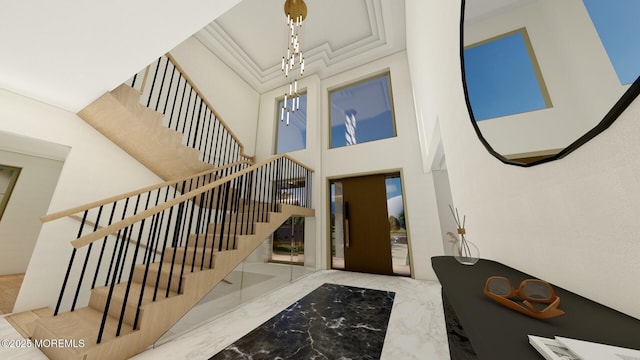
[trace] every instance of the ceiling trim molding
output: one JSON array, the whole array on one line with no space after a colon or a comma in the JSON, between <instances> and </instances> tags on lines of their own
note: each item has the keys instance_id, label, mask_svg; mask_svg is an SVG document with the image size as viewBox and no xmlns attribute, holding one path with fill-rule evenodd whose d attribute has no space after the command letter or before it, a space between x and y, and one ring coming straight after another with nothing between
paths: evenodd
<instances>
[{"instance_id":1,"label":"ceiling trim molding","mask_svg":"<svg viewBox=\"0 0 640 360\"><path fill-rule=\"evenodd\" d=\"M368 35L355 37L348 43L332 49L329 39L312 48L305 49L306 74L315 73L322 79L405 49L404 35L404 9L398 12L398 2L393 0L362 0L366 9L369 26ZM214 21L194 35L196 39L259 92L263 93L285 84L281 74L280 63L279 59L274 59L273 64L267 67L261 67L255 57L260 55L242 47L218 21ZM403 25L394 33L392 25Z\"/></svg>"}]
</instances>

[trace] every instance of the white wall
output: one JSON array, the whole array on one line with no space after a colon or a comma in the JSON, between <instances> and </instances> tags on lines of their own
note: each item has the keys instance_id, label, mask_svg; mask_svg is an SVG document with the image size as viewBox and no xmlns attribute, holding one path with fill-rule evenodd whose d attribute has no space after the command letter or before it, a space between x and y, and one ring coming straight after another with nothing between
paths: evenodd
<instances>
[{"instance_id":1,"label":"white wall","mask_svg":"<svg viewBox=\"0 0 640 360\"><path fill-rule=\"evenodd\" d=\"M389 172L400 169L403 182L403 192L406 208L406 217L410 247L412 254L413 275L419 279L434 279L435 275L428 260L429 256L443 254L443 249L434 184L432 174L422 171L422 158L415 117L415 111L411 86L412 80L409 76L406 53L400 52L327 79L323 82L322 150L323 180L322 196L325 200L328 195L327 179L370 173ZM388 69L390 73L397 134L397 137L350 146L329 149L329 107L328 90L337 87L351 83ZM320 221L328 220L327 201L324 200ZM328 227L323 224L323 239L329 238L326 232Z\"/></svg>"},{"instance_id":2,"label":"white wall","mask_svg":"<svg viewBox=\"0 0 640 360\"><path fill-rule=\"evenodd\" d=\"M0 221L0 269L0 275L24 273L26 270L41 229L40 216L45 215L55 189L58 178L63 166L63 161L49 158L0 149L0 164L21 168L20 174L6 207L4 215ZM0 133L0 139L4 140L5 136L11 136L5 133ZM4 147L5 143L3 141L0 146Z\"/></svg>"},{"instance_id":3,"label":"white wall","mask_svg":"<svg viewBox=\"0 0 640 360\"><path fill-rule=\"evenodd\" d=\"M616 101L628 87L621 85L585 7L581 0L539 0L517 7L510 7L492 16L465 20L464 42L466 46L525 27L530 38L532 46L553 106L545 109L480 121L478 125L486 139L499 154L507 155L563 148L577 139L597 124Z\"/></svg>"},{"instance_id":4,"label":"white wall","mask_svg":"<svg viewBox=\"0 0 640 360\"><path fill-rule=\"evenodd\" d=\"M47 141L71 147L47 212L51 213L160 182L158 177L111 142L74 114L0 89L0 130ZM70 242L77 235L73 231L69 232L69 228L64 221L46 223L42 226L14 311L21 311L46 306L55 306L55 302L64 274L71 250ZM37 218L42 214L34 213Z\"/></svg>"},{"instance_id":5,"label":"white wall","mask_svg":"<svg viewBox=\"0 0 640 360\"><path fill-rule=\"evenodd\" d=\"M192 36L173 49L171 53L179 64L202 92L207 100L213 105L215 110L238 138L243 145L245 153L251 155L255 154L256 124L258 116L259 94L193 36Z\"/></svg>"},{"instance_id":6,"label":"white wall","mask_svg":"<svg viewBox=\"0 0 640 360\"><path fill-rule=\"evenodd\" d=\"M315 171L312 176L311 185L313 190L311 202L316 212L315 217L309 217L305 219L305 266L318 269L323 266L317 257L324 253L321 228L325 224L320 221L323 216L321 207L324 202L320 196L320 189L323 185L322 178L322 166L320 148L321 137L320 124L322 98L320 94L321 81L315 74L301 78L298 85L301 92L307 92L307 136L305 149L291 152L287 154ZM285 90L283 86L264 93L260 98L259 115L257 127L256 147L256 156L258 161L266 159L274 154L278 115L276 109L277 105L276 101L282 97Z\"/></svg>"},{"instance_id":7,"label":"white wall","mask_svg":"<svg viewBox=\"0 0 640 360\"><path fill-rule=\"evenodd\" d=\"M411 88L405 53L401 52L379 60L322 80L312 76L303 78L300 86L307 91L308 104L307 125L307 149L293 152L292 156L315 169L313 182L315 217L306 226L313 224L317 238L318 268L328 267L328 218L328 181L332 178L353 176L364 174L400 171L403 181L409 238L412 247L415 278L430 279L436 278L424 254L443 254L443 249L433 180L431 174L422 171L422 154L418 137ZM328 89L355 82L386 70L390 70L396 123L397 137L329 150L329 108ZM283 92L283 87L264 94L261 101L256 148L258 157L263 158L273 153L275 137L276 100Z\"/></svg>"},{"instance_id":8,"label":"white wall","mask_svg":"<svg viewBox=\"0 0 640 360\"><path fill-rule=\"evenodd\" d=\"M640 102L636 101L611 128L562 160L530 168L523 168L505 165L488 154L475 135L465 106L460 74L459 40L460 1L442 0L428 1L406 0L408 58L417 102L435 104L440 124L453 198L457 207L467 215L468 232L478 246L483 257L496 260L551 282L640 319L640 287L634 286L640 277L637 256L640 252L640 236L635 228L640 212L640 144L637 140L640 133ZM424 63L434 65L425 69Z\"/></svg>"}]
</instances>

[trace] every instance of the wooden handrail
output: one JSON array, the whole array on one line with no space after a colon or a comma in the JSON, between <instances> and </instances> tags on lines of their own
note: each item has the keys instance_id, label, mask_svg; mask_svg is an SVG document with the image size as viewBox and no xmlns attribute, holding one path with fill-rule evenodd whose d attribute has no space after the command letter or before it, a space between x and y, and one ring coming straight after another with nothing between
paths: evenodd
<instances>
[{"instance_id":1,"label":"wooden handrail","mask_svg":"<svg viewBox=\"0 0 640 360\"><path fill-rule=\"evenodd\" d=\"M312 172L314 171L306 166L302 165L297 161L285 154L273 156L249 167L234 173L222 179L214 181L204 186L202 186L190 192L170 200L120 221L112 224L94 232L81 237L70 242L74 248L81 248L93 242L128 226L136 223L153 215L180 203L188 200L239 177L279 158L286 158Z\"/></svg>"},{"instance_id":2,"label":"wooden handrail","mask_svg":"<svg viewBox=\"0 0 640 360\"><path fill-rule=\"evenodd\" d=\"M120 200L124 199L144 193L160 188L181 182L190 180L194 178L205 176L211 173L242 164L251 164L250 161L243 160L201 172L194 175L184 177L164 182L128 192L92 202L65 210L60 211L42 216L39 220L43 223L69 216L84 211L88 210Z\"/></svg>"},{"instance_id":3,"label":"wooden handrail","mask_svg":"<svg viewBox=\"0 0 640 360\"><path fill-rule=\"evenodd\" d=\"M193 80L188 76L183 68L179 65L175 59L169 52L164 55L166 55L169 60L173 65L182 75L185 79L189 85L202 100L209 109L215 116L218 121L222 124L225 129L232 137L240 147L240 155L247 158L254 160L255 157L245 154L244 150L244 146L236 135L224 121L220 115L215 110L213 106L206 98L202 92L195 84Z\"/></svg>"},{"instance_id":4,"label":"wooden handrail","mask_svg":"<svg viewBox=\"0 0 640 360\"><path fill-rule=\"evenodd\" d=\"M148 248L147 244L134 240L129 237L126 237L126 240L131 244L136 245L138 244L142 246L142 248L146 249ZM87 225L95 227L93 228L101 229L104 227L97 224L89 220L85 220L84 223ZM68 217L81 223L83 222L83 218L79 216L75 215L70 215ZM157 255L161 255L161 252L156 249L157 250L151 250L154 251ZM112 234L109 235L115 235L116 233Z\"/></svg>"}]
</instances>

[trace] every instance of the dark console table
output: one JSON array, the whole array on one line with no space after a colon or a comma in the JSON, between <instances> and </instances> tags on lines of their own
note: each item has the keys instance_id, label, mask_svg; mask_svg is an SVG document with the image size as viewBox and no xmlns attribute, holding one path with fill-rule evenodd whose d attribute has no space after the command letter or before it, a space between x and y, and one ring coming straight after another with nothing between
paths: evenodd
<instances>
[{"instance_id":1,"label":"dark console table","mask_svg":"<svg viewBox=\"0 0 640 360\"><path fill-rule=\"evenodd\" d=\"M442 286L442 294L445 310L451 360L471 359L490 360L512 359L525 360L529 359L538 360L545 359L529 343L527 334L551 338L560 336L630 348L640 350L640 320L624 314L568 291L554 285L554 289L561 300L559 308L567 313L557 318L545 320L534 319L511 310L495 302L483 294L485 282L489 276L496 275L507 277L517 287L522 280L534 277L497 262L483 259L473 266L460 265L452 256L440 256L431 258L433 268ZM610 296L624 296L624 289L635 284L620 284L621 293Z\"/></svg>"}]
</instances>

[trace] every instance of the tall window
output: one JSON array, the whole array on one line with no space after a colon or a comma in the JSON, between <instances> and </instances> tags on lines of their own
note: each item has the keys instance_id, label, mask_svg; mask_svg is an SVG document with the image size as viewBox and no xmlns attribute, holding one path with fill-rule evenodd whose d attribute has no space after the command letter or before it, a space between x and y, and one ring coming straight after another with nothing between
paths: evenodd
<instances>
[{"instance_id":1,"label":"tall window","mask_svg":"<svg viewBox=\"0 0 640 360\"><path fill-rule=\"evenodd\" d=\"M396 136L389 72L382 75L330 91L330 141L330 147L335 148L388 138Z\"/></svg>"},{"instance_id":2,"label":"tall window","mask_svg":"<svg viewBox=\"0 0 640 360\"><path fill-rule=\"evenodd\" d=\"M279 120L281 119L280 110L283 105L283 100L278 101L278 111L276 116L277 122L276 147L275 152L277 154L285 153L305 149L306 147L306 137L307 97L307 93L300 95L300 109L290 114L288 119L289 123L287 126L286 114L283 121Z\"/></svg>"},{"instance_id":3,"label":"tall window","mask_svg":"<svg viewBox=\"0 0 640 360\"><path fill-rule=\"evenodd\" d=\"M542 109L551 107L552 105L531 45L526 30L524 28L492 38L465 48L464 53L464 63L467 91L474 117L476 121L484 120Z\"/></svg>"},{"instance_id":4,"label":"tall window","mask_svg":"<svg viewBox=\"0 0 640 360\"><path fill-rule=\"evenodd\" d=\"M617 0L613 1L591 0L584 0L585 6L621 83L622 84L629 84L636 80L640 74L640 48L637 44L637 37L640 32L640 22L638 18L640 11L640 0Z\"/></svg>"}]
</instances>

